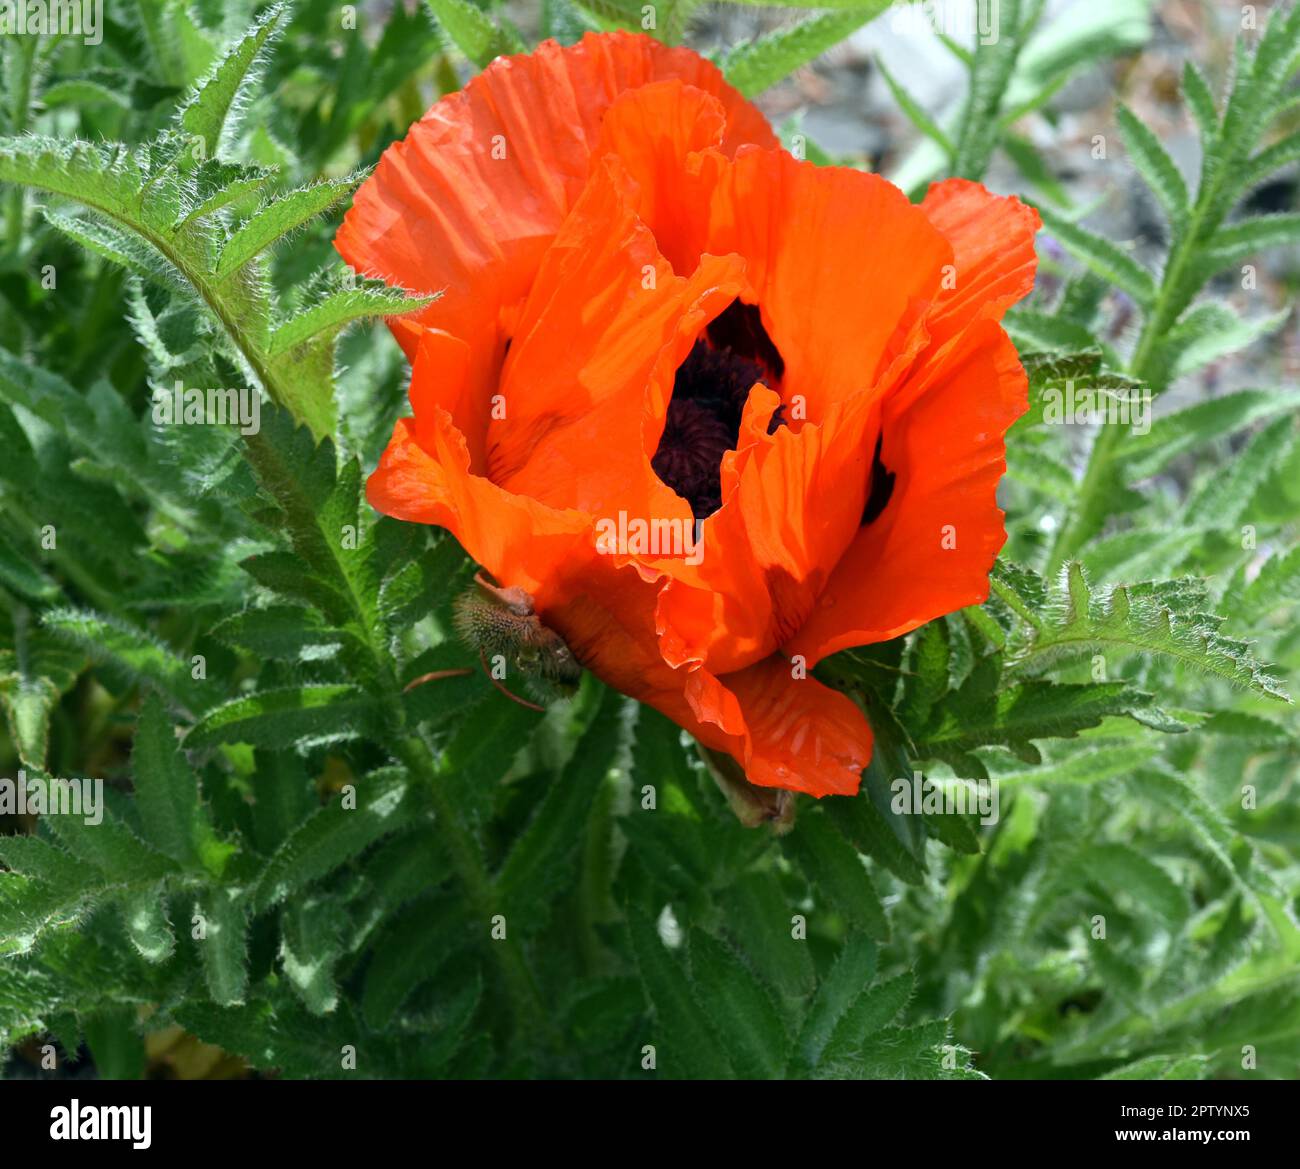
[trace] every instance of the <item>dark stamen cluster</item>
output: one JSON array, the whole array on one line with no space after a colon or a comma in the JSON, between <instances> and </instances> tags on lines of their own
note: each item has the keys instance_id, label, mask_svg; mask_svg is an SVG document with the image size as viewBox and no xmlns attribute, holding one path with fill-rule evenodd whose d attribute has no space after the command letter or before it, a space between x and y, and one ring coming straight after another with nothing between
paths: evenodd
<instances>
[{"instance_id":1,"label":"dark stamen cluster","mask_svg":"<svg viewBox=\"0 0 1300 1169\"><path fill-rule=\"evenodd\" d=\"M703 519L721 506L720 463L724 454L737 445L742 415L750 390L757 381L769 386L778 384L785 365L761 323L758 308L735 302L712 323L677 371L663 434L651 464L660 479L690 503L695 519ZM768 434L785 424L780 407L769 422Z\"/></svg>"}]
</instances>

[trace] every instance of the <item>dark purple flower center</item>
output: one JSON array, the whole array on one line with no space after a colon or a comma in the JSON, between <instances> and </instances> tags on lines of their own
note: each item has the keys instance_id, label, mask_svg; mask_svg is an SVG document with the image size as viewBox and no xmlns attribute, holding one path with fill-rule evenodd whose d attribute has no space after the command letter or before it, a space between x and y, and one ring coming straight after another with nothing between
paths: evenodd
<instances>
[{"instance_id":1,"label":"dark purple flower center","mask_svg":"<svg viewBox=\"0 0 1300 1169\"><path fill-rule=\"evenodd\" d=\"M725 452L736 447L744 405L756 381L779 391L785 362L764 328L758 307L735 301L708 326L676 373L663 433L651 463L658 478L690 503L694 517L700 521L721 507L720 463ZM868 525L878 518L891 500L896 476L881 461L882 439L877 437L861 524ZM777 407L766 430L770 435L786 423L783 404Z\"/></svg>"},{"instance_id":2,"label":"dark purple flower center","mask_svg":"<svg viewBox=\"0 0 1300 1169\"><path fill-rule=\"evenodd\" d=\"M720 465L723 455L737 445L743 410L750 391L756 381L777 389L784 371L784 362L764 328L758 307L735 301L710 324L677 371L663 433L651 464L659 479L689 502L695 519L703 519L721 507ZM768 425L769 434L784 424L783 407L778 407Z\"/></svg>"}]
</instances>

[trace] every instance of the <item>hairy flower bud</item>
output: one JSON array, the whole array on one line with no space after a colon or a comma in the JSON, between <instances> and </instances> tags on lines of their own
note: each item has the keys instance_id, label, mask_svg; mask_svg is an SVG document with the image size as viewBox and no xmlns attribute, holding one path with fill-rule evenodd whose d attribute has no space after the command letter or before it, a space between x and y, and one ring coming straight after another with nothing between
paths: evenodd
<instances>
[{"instance_id":1,"label":"hairy flower bud","mask_svg":"<svg viewBox=\"0 0 1300 1169\"><path fill-rule=\"evenodd\" d=\"M571 695L581 676L581 667L562 638L543 624L535 612L532 598L521 588L499 588L488 583L479 575L470 589L457 598L453 605L455 628L462 641L488 663L496 657L504 661L507 671L514 670L523 676L529 689L544 702Z\"/></svg>"}]
</instances>

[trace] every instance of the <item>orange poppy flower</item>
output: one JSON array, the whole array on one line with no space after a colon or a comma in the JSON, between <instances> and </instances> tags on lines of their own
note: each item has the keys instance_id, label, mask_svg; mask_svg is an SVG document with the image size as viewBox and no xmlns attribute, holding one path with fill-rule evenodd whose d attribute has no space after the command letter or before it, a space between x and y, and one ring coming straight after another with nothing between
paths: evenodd
<instances>
[{"instance_id":1,"label":"orange poppy flower","mask_svg":"<svg viewBox=\"0 0 1300 1169\"><path fill-rule=\"evenodd\" d=\"M731 754L754 784L822 795L855 793L872 748L871 728L855 703L810 676L818 660L840 649L892 638L987 596L989 570L1006 537L994 490L1005 469L1004 432L1026 408L1026 377L999 318L1034 282L1036 213L964 180L937 183L918 207L877 175L801 162L781 148L766 121L699 55L638 35L612 32L494 62L461 91L440 101L383 157L347 215L335 245L355 270L442 298L392 327L412 363L411 417L401 420L367 488L371 504L390 516L446 527L501 586L527 591L541 620L604 682L662 711L712 749Z\"/></svg>"}]
</instances>

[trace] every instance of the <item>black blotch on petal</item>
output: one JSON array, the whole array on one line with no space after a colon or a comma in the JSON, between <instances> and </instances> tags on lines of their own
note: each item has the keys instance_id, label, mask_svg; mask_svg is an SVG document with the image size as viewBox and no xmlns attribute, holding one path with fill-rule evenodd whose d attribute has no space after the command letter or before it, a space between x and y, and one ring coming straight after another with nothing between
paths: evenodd
<instances>
[{"instance_id":1,"label":"black blotch on petal","mask_svg":"<svg viewBox=\"0 0 1300 1169\"><path fill-rule=\"evenodd\" d=\"M868 495L860 524L866 525L878 518L891 499L895 481L895 473L886 469L881 459L882 436L879 436L874 451Z\"/></svg>"}]
</instances>

